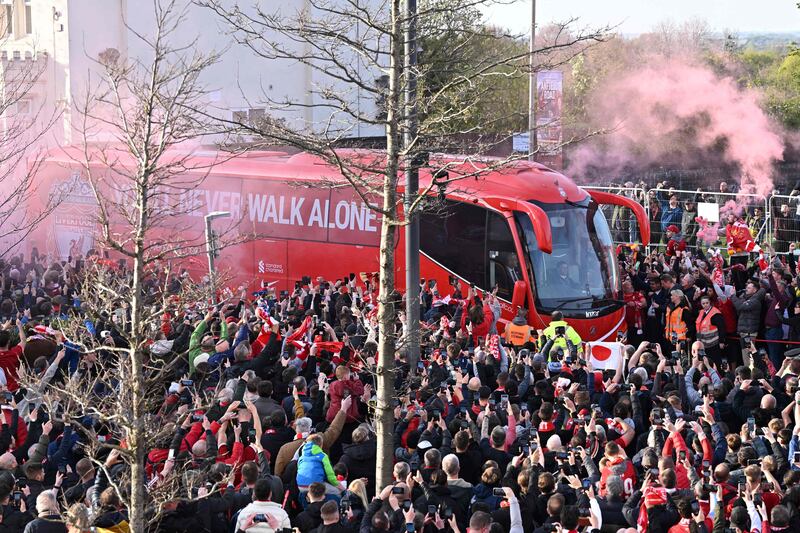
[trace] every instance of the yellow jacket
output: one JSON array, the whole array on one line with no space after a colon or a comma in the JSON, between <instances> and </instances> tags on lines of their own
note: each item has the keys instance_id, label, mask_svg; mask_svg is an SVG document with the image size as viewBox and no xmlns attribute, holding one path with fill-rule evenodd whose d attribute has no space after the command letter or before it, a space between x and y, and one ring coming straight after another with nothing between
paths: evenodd
<instances>
[{"instance_id":1,"label":"yellow jacket","mask_svg":"<svg viewBox=\"0 0 800 533\"><path fill-rule=\"evenodd\" d=\"M582 344L582 340L575 330L565 321L552 321L545 330L543 330L541 342L543 347L547 340L548 339L555 339L551 351L559 347L563 349L564 353L567 354L568 350L567 339L569 339L572 344L576 346L579 353L583 353ZM557 339L555 331L557 327L565 327L565 337Z\"/></svg>"}]
</instances>

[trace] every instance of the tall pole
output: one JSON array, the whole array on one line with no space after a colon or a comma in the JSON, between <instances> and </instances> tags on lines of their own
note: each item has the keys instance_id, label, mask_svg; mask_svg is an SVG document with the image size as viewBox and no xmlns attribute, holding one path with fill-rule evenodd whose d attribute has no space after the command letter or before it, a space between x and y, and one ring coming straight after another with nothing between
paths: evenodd
<instances>
[{"instance_id":1,"label":"tall pole","mask_svg":"<svg viewBox=\"0 0 800 533\"><path fill-rule=\"evenodd\" d=\"M537 150L536 127L537 90L535 64L534 58L536 49L535 44L536 16L536 0L531 0L531 24L529 48L529 60L530 64L529 83L529 155L528 160L535 161L535 154Z\"/></svg>"},{"instance_id":2,"label":"tall pole","mask_svg":"<svg viewBox=\"0 0 800 533\"><path fill-rule=\"evenodd\" d=\"M211 293L211 304L216 306L215 281L214 243L213 241L214 237L211 225L212 217L206 216L205 219L205 229L206 249L208 261L209 277L209 282L212 288Z\"/></svg>"},{"instance_id":3,"label":"tall pole","mask_svg":"<svg viewBox=\"0 0 800 533\"><path fill-rule=\"evenodd\" d=\"M225 211L215 211L205 215L205 231L206 249L208 258L209 274L209 280L211 287L211 293L212 305L216 305L216 281L215 260L218 250L218 245L211 224L214 219L224 217L230 216L230 213Z\"/></svg>"},{"instance_id":4,"label":"tall pole","mask_svg":"<svg viewBox=\"0 0 800 533\"><path fill-rule=\"evenodd\" d=\"M417 0L405 0L405 8L404 71L405 75L404 102L404 117L406 124L404 131L405 167L405 184L404 209L407 222L405 229L406 297L406 321L408 326L407 353L411 371L415 371L420 353L420 302L419 298L420 288L420 259L419 220L417 215L411 213L411 208L419 190L418 158L414 155L420 152L419 147L411 148L417 141L417 37L416 33L417 17Z\"/></svg>"}]
</instances>

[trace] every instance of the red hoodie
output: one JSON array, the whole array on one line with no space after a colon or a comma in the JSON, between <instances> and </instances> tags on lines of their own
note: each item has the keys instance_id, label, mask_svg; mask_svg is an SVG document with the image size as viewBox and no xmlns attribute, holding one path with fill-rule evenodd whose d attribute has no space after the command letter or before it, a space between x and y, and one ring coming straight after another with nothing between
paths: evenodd
<instances>
[{"instance_id":1,"label":"red hoodie","mask_svg":"<svg viewBox=\"0 0 800 533\"><path fill-rule=\"evenodd\" d=\"M624 466L624 471L620 476L623 482L624 493L626 498L630 497L633 494L636 483L636 474L634 468L633 463L621 456L617 456L607 460L601 471L601 476L599 488L601 498L607 495L606 482L608 477L616 474L614 467L623 463L627 463Z\"/></svg>"}]
</instances>

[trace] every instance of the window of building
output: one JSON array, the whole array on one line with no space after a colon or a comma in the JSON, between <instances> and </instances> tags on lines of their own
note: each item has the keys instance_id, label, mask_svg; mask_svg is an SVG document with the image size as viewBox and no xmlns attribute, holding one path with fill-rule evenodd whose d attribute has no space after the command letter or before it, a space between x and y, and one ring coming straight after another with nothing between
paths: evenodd
<instances>
[{"instance_id":1,"label":"window of building","mask_svg":"<svg viewBox=\"0 0 800 533\"><path fill-rule=\"evenodd\" d=\"M0 27L3 36L9 36L13 34L13 21L12 4L13 0L0 0L0 16L2 20L0 20Z\"/></svg>"},{"instance_id":2,"label":"window of building","mask_svg":"<svg viewBox=\"0 0 800 533\"><path fill-rule=\"evenodd\" d=\"M32 107L31 100L25 99L20 99L15 106L15 115L30 115Z\"/></svg>"},{"instance_id":3,"label":"window of building","mask_svg":"<svg viewBox=\"0 0 800 533\"><path fill-rule=\"evenodd\" d=\"M25 8L25 22L26 34L32 34L32 5L31 7L32 0L25 0L24 4Z\"/></svg>"}]
</instances>

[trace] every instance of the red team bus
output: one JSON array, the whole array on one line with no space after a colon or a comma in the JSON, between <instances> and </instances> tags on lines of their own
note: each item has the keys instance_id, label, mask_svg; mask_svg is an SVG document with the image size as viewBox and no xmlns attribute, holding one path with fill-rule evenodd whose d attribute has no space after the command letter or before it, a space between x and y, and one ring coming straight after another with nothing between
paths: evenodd
<instances>
[{"instance_id":1,"label":"red team bus","mask_svg":"<svg viewBox=\"0 0 800 533\"><path fill-rule=\"evenodd\" d=\"M437 190L431 192L444 206L420 215L421 278L435 280L444 296L452 276L486 291L496 286L502 306L501 325L512 319L518 306L527 307L530 326L544 328L552 311L559 310L585 340L610 339L623 325L624 313L617 262L609 226L599 206L616 205L631 209L637 219L643 242L649 242L649 225L643 208L632 199L598 191L585 191L563 175L536 163L520 162L502 169L452 183L443 195ZM255 152L216 164L214 152L195 152L192 156L208 175L198 187L184 192L176 199L180 214L175 216L175 227L192 228L201 244L204 216L213 211L230 211L230 218L213 223L221 230L258 235L252 241L225 249L217 263L219 270L230 272L240 282L277 282L276 288L289 290L305 275L337 279L351 272L377 272L380 217L366 206L349 186L331 187L331 182L344 182L339 172L308 153L290 155L280 152ZM42 206L51 194L59 194L63 201L27 241L28 247L61 259L93 249L95 201L74 152L61 150L49 154L40 167L39 201ZM443 155L434 166L449 163L450 176L473 173L482 163L464 164ZM403 231L399 231L396 253L396 281L401 291L405 287ZM433 170L421 169L420 190L430 183ZM205 261L194 261L194 269L205 274Z\"/></svg>"}]
</instances>

